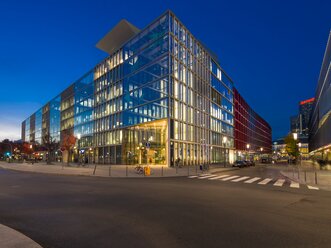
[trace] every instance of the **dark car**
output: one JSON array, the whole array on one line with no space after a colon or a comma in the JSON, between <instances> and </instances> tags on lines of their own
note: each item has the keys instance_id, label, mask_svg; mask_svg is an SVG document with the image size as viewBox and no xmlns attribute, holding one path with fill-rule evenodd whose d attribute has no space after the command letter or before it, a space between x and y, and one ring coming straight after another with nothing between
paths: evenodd
<instances>
[{"instance_id":1,"label":"dark car","mask_svg":"<svg viewBox=\"0 0 331 248\"><path fill-rule=\"evenodd\" d=\"M233 167L236 167L241 168L246 166L246 163L243 161L238 160L234 162Z\"/></svg>"},{"instance_id":2,"label":"dark car","mask_svg":"<svg viewBox=\"0 0 331 248\"><path fill-rule=\"evenodd\" d=\"M247 166L255 166L255 162L254 161L250 161L246 160L247 161L243 161L245 162Z\"/></svg>"}]
</instances>

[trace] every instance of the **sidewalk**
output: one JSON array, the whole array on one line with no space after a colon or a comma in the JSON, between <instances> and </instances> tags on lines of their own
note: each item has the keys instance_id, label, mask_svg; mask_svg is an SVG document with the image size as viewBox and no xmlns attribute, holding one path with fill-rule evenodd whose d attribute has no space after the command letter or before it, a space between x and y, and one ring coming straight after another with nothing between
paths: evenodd
<instances>
[{"instance_id":1,"label":"sidewalk","mask_svg":"<svg viewBox=\"0 0 331 248\"><path fill-rule=\"evenodd\" d=\"M78 166L75 164L68 165L60 163L55 163L51 165L47 165L46 163L37 163L33 164L21 163L14 163L0 162L0 167L6 169L21 171L52 174L67 175L87 176L110 177L123 178L121 177L142 178L147 177L142 174L137 174L135 167L137 166L127 165L90 165L87 167ZM155 165L151 167L151 174L149 177L174 177L183 176L198 175L204 173L212 173L225 171L237 169L228 167L224 168L220 167L213 167L208 171L200 171L199 166L189 166L178 168L170 168L165 166Z\"/></svg>"},{"instance_id":2,"label":"sidewalk","mask_svg":"<svg viewBox=\"0 0 331 248\"><path fill-rule=\"evenodd\" d=\"M331 171L326 169L328 169L329 168L322 169L321 170L319 166L315 165L310 161L302 161L304 162L300 165L293 165L287 166L281 170L281 174L288 178L301 184L307 184L312 186L316 186L322 189L329 190L331 190Z\"/></svg>"},{"instance_id":3,"label":"sidewalk","mask_svg":"<svg viewBox=\"0 0 331 248\"><path fill-rule=\"evenodd\" d=\"M4 225L0 224L0 243L2 248L17 248L21 247L28 248L42 248L41 246L28 237L17 231Z\"/></svg>"}]
</instances>

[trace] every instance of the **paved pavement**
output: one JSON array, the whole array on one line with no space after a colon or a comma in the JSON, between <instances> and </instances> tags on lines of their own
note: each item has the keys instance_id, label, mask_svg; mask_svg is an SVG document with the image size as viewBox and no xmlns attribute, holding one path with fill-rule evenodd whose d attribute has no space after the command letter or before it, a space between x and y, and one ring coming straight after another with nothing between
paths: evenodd
<instances>
[{"instance_id":1,"label":"paved pavement","mask_svg":"<svg viewBox=\"0 0 331 248\"><path fill-rule=\"evenodd\" d=\"M268 177L276 178L281 176L278 170L257 166L255 167L226 172L237 177L233 180L248 176L249 178L260 177L261 181L248 183L244 181L194 179L183 177L151 178L144 180L137 178L112 178L67 176L22 172L0 169L0 221L4 224L20 231L40 244L44 247L79 248L90 247L226 247L330 247L331 239L331 201L330 192L321 190L310 190L305 187L293 188L288 186L258 185Z\"/></svg>"},{"instance_id":2,"label":"paved pavement","mask_svg":"<svg viewBox=\"0 0 331 248\"><path fill-rule=\"evenodd\" d=\"M289 179L301 184L313 185L322 189L331 191L331 170L322 169L318 166L315 165L309 161L303 161L301 165L299 165L283 166L282 171L281 170L282 175Z\"/></svg>"},{"instance_id":3,"label":"paved pavement","mask_svg":"<svg viewBox=\"0 0 331 248\"><path fill-rule=\"evenodd\" d=\"M95 165L84 166L78 166L72 163L70 167L65 164L56 163L52 165L48 165L45 163L37 163L33 164L21 163L14 163L0 162L0 167L6 169L16 170L21 171L43 173L51 174L72 175L92 176L107 177L137 177L142 178L145 176L142 174L138 174L135 169L135 166L115 165L97 165L95 168ZM151 166L151 173L150 177L173 177L182 176L197 175L203 173L198 166L194 166L178 168L171 168L164 166ZM217 167L212 167L209 171L210 173L224 171L234 170L237 168L227 167L229 168Z\"/></svg>"},{"instance_id":4,"label":"paved pavement","mask_svg":"<svg viewBox=\"0 0 331 248\"><path fill-rule=\"evenodd\" d=\"M9 227L0 224L0 247L3 248L30 248L41 248L41 246L31 239L19 232Z\"/></svg>"}]
</instances>

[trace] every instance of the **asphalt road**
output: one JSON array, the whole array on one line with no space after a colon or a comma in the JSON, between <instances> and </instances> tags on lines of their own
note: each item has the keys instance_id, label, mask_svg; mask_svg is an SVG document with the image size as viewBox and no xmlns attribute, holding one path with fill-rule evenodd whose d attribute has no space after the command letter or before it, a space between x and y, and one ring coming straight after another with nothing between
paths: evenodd
<instances>
[{"instance_id":1,"label":"asphalt road","mask_svg":"<svg viewBox=\"0 0 331 248\"><path fill-rule=\"evenodd\" d=\"M17 172L6 170L0 170L0 223L11 227L30 237L44 247L214 247L331 247L331 193L327 191L314 191L301 187L297 189L250 184L181 178L103 178L72 176L62 176ZM230 172L255 175L265 169L257 167ZM264 173L277 173L266 169Z\"/></svg>"}]
</instances>

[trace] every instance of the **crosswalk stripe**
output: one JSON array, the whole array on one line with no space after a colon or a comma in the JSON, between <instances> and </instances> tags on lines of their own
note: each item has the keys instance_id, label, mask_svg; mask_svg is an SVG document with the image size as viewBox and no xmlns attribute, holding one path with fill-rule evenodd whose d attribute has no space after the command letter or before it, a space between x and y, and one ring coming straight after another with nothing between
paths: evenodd
<instances>
[{"instance_id":1,"label":"crosswalk stripe","mask_svg":"<svg viewBox=\"0 0 331 248\"><path fill-rule=\"evenodd\" d=\"M187 178L197 178L199 176L190 176Z\"/></svg>"},{"instance_id":2,"label":"crosswalk stripe","mask_svg":"<svg viewBox=\"0 0 331 248\"><path fill-rule=\"evenodd\" d=\"M211 177L213 178L208 178L208 180L216 180L222 178L230 176L228 175L219 175L221 176Z\"/></svg>"},{"instance_id":3,"label":"crosswalk stripe","mask_svg":"<svg viewBox=\"0 0 331 248\"><path fill-rule=\"evenodd\" d=\"M319 190L319 188L317 187L312 186L308 185L307 184L308 189Z\"/></svg>"},{"instance_id":4,"label":"crosswalk stripe","mask_svg":"<svg viewBox=\"0 0 331 248\"><path fill-rule=\"evenodd\" d=\"M200 178L201 177L212 175L213 174L207 173L209 174L203 173L205 174L200 174Z\"/></svg>"},{"instance_id":5,"label":"crosswalk stripe","mask_svg":"<svg viewBox=\"0 0 331 248\"><path fill-rule=\"evenodd\" d=\"M245 177L242 177L232 180L232 182L239 182L245 180L249 178L248 176L243 176Z\"/></svg>"},{"instance_id":6,"label":"crosswalk stripe","mask_svg":"<svg viewBox=\"0 0 331 248\"><path fill-rule=\"evenodd\" d=\"M257 184L263 185L266 185L267 184L271 181L273 180L271 178L267 178L262 181Z\"/></svg>"},{"instance_id":7,"label":"crosswalk stripe","mask_svg":"<svg viewBox=\"0 0 331 248\"><path fill-rule=\"evenodd\" d=\"M283 186L283 185L285 181L285 179L278 179L274 184L274 186L278 186L279 187Z\"/></svg>"},{"instance_id":8,"label":"crosswalk stripe","mask_svg":"<svg viewBox=\"0 0 331 248\"><path fill-rule=\"evenodd\" d=\"M222 181L226 181L236 178L240 177L238 176L232 176L228 177L221 179Z\"/></svg>"},{"instance_id":9,"label":"crosswalk stripe","mask_svg":"<svg viewBox=\"0 0 331 248\"><path fill-rule=\"evenodd\" d=\"M260 179L259 177L255 177L251 179L244 182L245 183L252 183Z\"/></svg>"},{"instance_id":10,"label":"crosswalk stripe","mask_svg":"<svg viewBox=\"0 0 331 248\"><path fill-rule=\"evenodd\" d=\"M291 182L290 187L293 188L299 188L300 187L299 183L292 181Z\"/></svg>"},{"instance_id":11,"label":"crosswalk stripe","mask_svg":"<svg viewBox=\"0 0 331 248\"><path fill-rule=\"evenodd\" d=\"M217 176L218 175L207 175L209 176L198 177L198 179L205 179Z\"/></svg>"}]
</instances>

